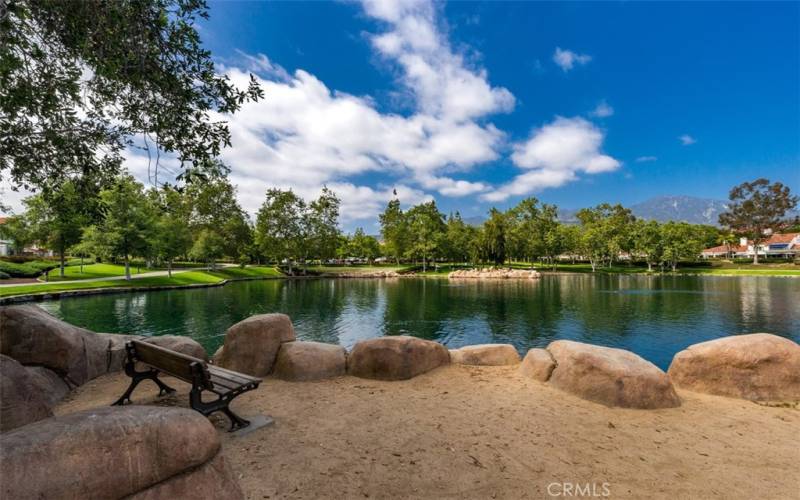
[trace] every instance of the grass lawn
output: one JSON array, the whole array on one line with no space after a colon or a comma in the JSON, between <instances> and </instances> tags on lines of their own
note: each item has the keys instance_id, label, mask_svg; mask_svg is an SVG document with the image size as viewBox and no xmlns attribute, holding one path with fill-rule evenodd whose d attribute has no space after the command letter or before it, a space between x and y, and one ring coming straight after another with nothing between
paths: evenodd
<instances>
[{"instance_id":1,"label":"grass lawn","mask_svg":"<svg viewBox=\"0 0 800 500\"><path fill-rule=\"evenodd\" d=\"M0 297L4 297L37 293L54 292L103 288L132 287L169 286L181 286L199 284L209 284L218 283L226 279L280 277L285 276L273 267L255 266L249 266L243 269L238 267L221 268L214 271L199 270L176 273L170 278L166 276L156 276L135 278L130 281L122 280L109 280L81 283L58 283L57 281L46 284L38 284L34 285L26 284L16 286L0 287Z\"/></svg>"},{"instance_id":2,"label":"grass lawn","mask_svg":"<svg viewBox=\"0 0 800 500\"><path fill-rule=\"evenodd\" d=\"M225 279L248 278L271 277L282 277L285 275L273 267L259 266L249 266L244 268L236 267L230 267L220 268L213 271L206 271L206 273L215 276Z\"/></svg>"},{"instance_id":3,"label":"grass lawn","mask_svg":"<svg viewBox=\"0 0 800 500\"><path fill-rule=\"evenodd\" d=\"M60 269L56 268L48 272L48 279L50 282L70 280L75 280L123 276L125 272L124 265L120 265L103 263L88 264L83 266L83 272L81 272L81 267L78 265L69 266L65 268L65 275L62 279L60 275ZM153 271L155 269L149 269L144 267L138 268L132 265L130 269L132 275Z\"/></svg>"},{"instance_id":4,"label":"grass lawn","mask_svg":"<svg viewBox=\"0 0 800 500\"><path fill-rule=\"evenodd\" d=\"M183 273L176 274L171 278L164 276L145 277L131 280L113 280L84 283L54 283L39 285L24 285L4 287L0 287L0 297L38 293L88 289L119 287L138 287L199 284L209 284L221 282L223 278L200 271L191 271Z\"/></svg>"}]
</instances>

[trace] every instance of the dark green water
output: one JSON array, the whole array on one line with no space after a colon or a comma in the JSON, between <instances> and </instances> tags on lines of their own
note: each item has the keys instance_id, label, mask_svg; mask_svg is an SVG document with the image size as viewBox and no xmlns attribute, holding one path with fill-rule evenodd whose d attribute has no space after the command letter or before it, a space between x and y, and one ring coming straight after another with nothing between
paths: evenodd
<instances>
[{"instance_id":1,"label":"dark green water","mask_svg":"<svg viewBox=\"0 0 800 500\"><path fill-rule=\"evenodd\" d=\"M222 344L224 331L232 324L251 315L266 312L282 312L291 316L299 338L340 344L349 347L359 340L378 336L404 334L435 340L452 347L483 343L512 343L523 353L529 348L545 346L554 339L570 339L631 350L665 369L676 352L694 343L738 333L769 332L800 341L800 280L789 278L749 277L659 277L611 275L546 276L534 281L471 281L449 282L445 279L281 280L235 282L224 287L69 298L40 305L65 321L97 331L151 335L175 334L188 335L202 343L211 354Z\"/></svg>"}]
</instances>

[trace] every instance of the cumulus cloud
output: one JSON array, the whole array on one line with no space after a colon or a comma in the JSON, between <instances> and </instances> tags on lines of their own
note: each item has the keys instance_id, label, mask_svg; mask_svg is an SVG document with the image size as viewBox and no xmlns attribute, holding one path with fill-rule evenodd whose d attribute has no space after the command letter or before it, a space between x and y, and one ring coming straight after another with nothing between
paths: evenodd
<instances>
[{"instance_id":1,"label":"cumulus cloud","mask_svg":"<svg viewBox=\"0 0 800 500\"><path fill-rule=\"evenodd\" d=\"M523 195L543 189L558 186L577 179L579 173L594 174L613 171L619 168L620 162L612 157L602 153L601 149L604 139L604 132L591 122L579 117L571 118L557 117L554 121L533 131L528 140L515 144L511 159L516 166L527 171L517 176L510 182L491 192L482 195L483 199L489 201L502 201L511 196Z\"/></svg>"},{"instance_id":2,"label":"cumulus cloud","mask_svg":"<svg viewBox=\"0 0 800 500\"><path fill-rule=\"evenodd\" d=\"M684 134L678 137L678 138L682 145L686 146L694 144L698 141L697 140L691 136L687 134Z\"/></svg>"},{"instance_id":3,"label":"cumulus cloud","mask_svg":"<svg viewBox=\"0 0 800 500\"><path fill-rule=\"evenodd\" d=\"M589 114L594 117L603 118L611 116L614 114L614 110L604 99L596 106L594 110L592 110Z\"/></svg>"},{"instance_id":4,"label":"cumulus cloud","mask_svg":"<svg viewBox=\"0 0 800 500\"><path fill-rule=\"evenodd\" d=\"M353 184L350 178L370 173L395 179L403 203L424 199L426 189L447 196L465 196L483 192L491 188L484 183L457 179L458 175L476 166L499 158L506 135L485 119L492 114L512 111L515 101L508 89L491 85L485 70L474 66L450 46L447 36L437 23L437 11L431 2L367 2L363 4L366 14L381 23L378 33L368 35L369 42L379 56L398 68L398 80L412 100L413 111L405 115L379 111L370 96L357 96L332 89L311 73L299 68L291 74L266 56L242 54L240 65L227 65L226 73L236 85L245 86L251 70L257 75L267 98L257 103L246 103L237 114L219 118L228 120L234 146L223 151L223 158L232 168L231 179L239 185L245 207L252 214L262 202L265 188L273 186L293 187L300 194L315 193L326 183L344 199L352 196L360 202L342 204L342 219L375 217L377 199L381 207L391 198L390 193L395 186L377 189Z\"/></svg>"},{"instance_id":5,"label":"cumulus cloud","mask_svg":"<svg viewBox=\"0 0 800 500\"><path fill-rule=\"evenodd\" d=\"M565 72L572 70L577 65L584 65L591 61L591 56L585 54L581 54L565 49L561 49L560 47L556 47L553 57L553 61Z\"/></svg>"},{"instance_id":6,"label":"cumulus cloud","mask_svg":"<svg viewBox=\"0 0 800 500\"><path fill-rule=\"evenodd\" d=\"M639 163L652 162L656 161L658 157L652 156L640 156L635 159L635 162Z\"/></svg>"}]
</instances>

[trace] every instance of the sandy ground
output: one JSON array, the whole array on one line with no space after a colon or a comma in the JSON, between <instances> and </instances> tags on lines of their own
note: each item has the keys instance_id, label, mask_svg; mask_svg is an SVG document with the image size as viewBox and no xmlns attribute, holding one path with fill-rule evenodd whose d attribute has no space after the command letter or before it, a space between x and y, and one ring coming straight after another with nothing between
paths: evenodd
<instances>
[{"instance_id":1,"label":"sandy ground","mask_svg":"<svg viewBox=\"0 0 800 500\"><path fill-rule=\"evenodd\" d=\"M232 406L242 415L269 414L276 424L236 438L223 431L228 423L222 418L213 418L222 436L224 453L238 476L248 498L541 498L575 496L569 485L594 486L592 493L599 497L607 491L611 498L737 498L784 499L800 497L800 409L762 406L745 401L681 392L682 408L657 410L612 409L582 400L517 375L514 367L469 367L453 365L404 382L380 382L348 377L322 382L290 383L267 378L258 390L240 396ZM125 375L119 374L99 378L82 387L56 408L59 415L113 402L128 384ZM133 396L136 403L188 406L188 386L171 379L179 394L156 400L154 387L145 381Z\"/></svg>"}]
</instances>

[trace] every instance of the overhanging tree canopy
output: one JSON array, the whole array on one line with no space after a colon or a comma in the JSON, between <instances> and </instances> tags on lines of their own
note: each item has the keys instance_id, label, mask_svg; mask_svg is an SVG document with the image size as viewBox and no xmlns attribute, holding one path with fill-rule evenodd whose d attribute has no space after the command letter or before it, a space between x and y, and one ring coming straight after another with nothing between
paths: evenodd
<instances>
[{"instance_id":1,"label":"overhanging tree canopy","mask_svg":"<svg viewBox=\"0 0 800 500\"><path fill-rule=\"evenodd\" d=\"M176 176L187 179L220 169L222 164L214 160L224 146L230 145L230 134L226 122L213 119L212 112L233 113L246 101L262 98L262 92L252 76L248 89L238 89L216 71L209 51L202 48L195 21L209 17L205 0L74 1L66 0L10 0L0 3L0 178L9 178L13 186L44 190L69 178L94 176L107 180L119 171L123 149L133 144L133 138L141 137L150 149L175 154L181 166Z\"/></svg>"}]
</instances>

